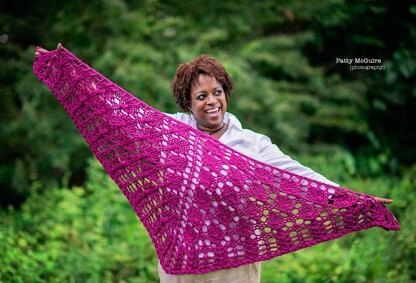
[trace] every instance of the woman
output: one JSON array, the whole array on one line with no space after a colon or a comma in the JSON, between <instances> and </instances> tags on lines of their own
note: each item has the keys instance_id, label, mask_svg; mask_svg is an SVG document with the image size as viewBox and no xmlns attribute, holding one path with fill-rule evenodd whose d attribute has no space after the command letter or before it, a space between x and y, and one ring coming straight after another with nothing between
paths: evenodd
<instances>
[{"instance_id":1,"label":"woman","mask_svg":"<svg viewBox=\"0 0 416 283\"><path fill-rule=\"evenodd\" d=\"M319 174L293 160L288 156L282 153L278 147L272 143L268 137L243 128L235 116L227 112L227 104L233 88L233 83L223 66L213 58L206 55L202 55L188 63L181 64L178 68L172 83L173 94L180 109L191 114L179 113L171 116L216 138L223 143L244 154L258 160L285 170L326 183L337 185ZM165 273L159 263L159 275L162 282L260 282L260 263L255 263L235 268L216 271L200 275L172 275ZM377 199L384 204L391 203L390 199Z\"/></svg>"},{"instance_id":2,"label":"woman","mask_svg":"<svg viewBox=\"0 0 416 283\"><path fill-rule=\"evenodd\" d=\"M188 63L181 64L178 68L172 83L172 89L178 105L185 113L178 113L170 116L214 137L226 145L246 155L263 162L321 182L337 185L321 175L293 160L288 156L283 154L276 145L272 144L268 137L243 128L236 117L227 112L227 104L233 88L233 82L221 64L211 57L202 55ZM159 263L159 274L161 282L260 282L260 263L254 263L234 268L220 270L203 274L177 275L167 274ZM38 56L49 51L39 48L34 55ZM391 203L391 200L377 198L381 203L386 204ZM58 49L63 48L59 44Z\"/></svg>"}]
</instances>

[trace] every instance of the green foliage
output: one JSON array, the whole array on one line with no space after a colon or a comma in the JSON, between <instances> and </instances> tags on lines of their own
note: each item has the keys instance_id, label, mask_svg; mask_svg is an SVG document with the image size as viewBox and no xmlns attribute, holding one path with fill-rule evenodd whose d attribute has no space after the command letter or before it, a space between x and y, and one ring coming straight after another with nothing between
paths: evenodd
<instances>
[{"instance_id":1,"label":"green foliage","mask_svg":"<svg viewBox=\"0 0 416 283\"><path fill-rule=\"evenodd\" d=\"M365 139L365 134L368 129L363 116L357 109L363 109L364 101L360 96L365 88L361 82L343 82L337 75L325 76L321 68L311 66L306 58L297 47L302 45L309 40L310 34L299 33L295 36L289 35L277 35L253 41L243 47L241 52L244 62L248 62L247 70L252 69L259 70L257 74L243 71L246 76L241 79L237 74L236 78L242 81L242 86L236 90L237 95L244 96L245 100L239 97L237 112L251 114L251 119L246 119L249 128L255 128L269 136L278 144L286 147L293 151L311 151L316 144L329 143L333 142L350 149L356 146L357 141ZM254 95L252 91L253 89L260 94ZM248 88L240 93L242 87ZM246 82L253 84L246 86ZM239 101L246 101L246 105ZM262 115L255 115L261 111Z\"/></svg>"},{"instance_id":2,"label":"green foliage","mask_svg":"<svg viewBox=\"0 0 416 283\"><path fill-rule=\"evenodd\" d=\"M416 236L414 232L416 228L415 216L416 212L415 208L416 200L413 196L413 189L416 184L414 177L416 168L414 168L401 179L384 177L375 179L351 179L341 183L341 185L347 184L352 189L372 195L381 195L394 199L394 203L389 206L401 224L401 230L397 232L387 232L381 229L372 229L354 233L337 240L325 243L277 258L263 263L262 268L262 282L306 282L310 283L331 282L355 282L406 283L416 281L416 273L414 269L414 260L416 256ZM334 172L333 165L329 162L317 168L327 172Z\"/></svg>"},{"instance_id":3,"label":"green foliage","mask_svg":"<svg viewBox=\"0 0 416 283\"><path fill-rule=\"evenodd\" d=\"M22 9L21 1L12 1L0 8L0 34L8 34L10 40L0 44L0 91L2 99L0 106L0 183L1 192L0 265L0 282L157 282L156 260L149 238L128 205L95 162L87 166L91 153L72 123L45 86L34 77L31 68L36 44L52 50L59 41L97 70L150 105L165 112L177 112L169 84L178 64L192 59L203 52L212 55L224 64L234 80L236 87L228 109L242 121L244 126L267 135L284 151L332 180L367 193L395 198L392 208L402 224L400 233L371 230L268 262L263 265L263 282L409 282L416 279L411 266L415 257L415 201L413 197L416 153L415 111L416 33L415 23L416 7L412 2L323 0L319 1L211 1L208 7L206 1L139 0L105 0L53 2L42 0L30 4L31 9ZM386 71L350 71L345 65L334 63L336 58L379 58Z\"/></svg>"},{"instance_id":4,"label":"green foliage","mask_svg":"<svg viewBox=\"0 0 416 283\"><path fill-rule=\"evenodd\" d=\"M414 87L412 83L416 77L416 27L414 19L415 4L411 1L401 1L397 4L389 1L352 1L348 3L341 1L335 2L316 14L310 30L314 35L314 39L305 45L304 50L315 66L326 66L326 75L339 74L344 81L359 81L366 86L360 93L363 107L359 108L367 126L366 137L353 152L363 157L357 159L367 171L374 172L396 171L402 165L410 166L416 162L416 152L414 148L416 137L414 129L416 119L415 112L416 99ZM335 58L376 58L382 61L381 65L385 66L385 71L351 71L343 64L335 64Z\"/></svg>"},{"instance_id":5,"label":"green foliage","mask_svg":"<svg viewBox=\"0 0 416 283\"><path fill-rule=\"evenodd\" d=\"M150 238L127 201L119 191L115 184L111 181L98 162L90 162L87 184L83 187L77 187L70 190L66 188L54 189L47 193L40 193L35 190L22 207L20 211L11 210L1 212L0 249L0 266L0 282L157 282L157 260Z\"/></svg>"},{"instance_id":6,"label":"green foliage","mask_svg":"<svg viewBox=\"0 0 416 283\"><path fill-rule=\"evenodd\" d=\"M0 282L157 282L157 258L149 236L122 194L110 179L97 161L93 160L89 164L86 186L71 189L58 188L46 193L33 192L19 211L11 209L0 213ZM376 179L347 180L343 182L350 187L372 195L382 195L396 200L391 207L402 227L401 232L388 232L381 229L372 229L351 234L340 239L296 252L262 263L262 282L410 282L416 279L416 273L413 264L416 253L415 216L416 200L412 193L416 183L413 177L416 172L416 167L401 179L384 177ZM328 173L336 171L330 162L317 168Z\"/></svg>"},{"instance_id":7,"label":"green foliage","mask_svg":"<svg viewBox=\"0 0 416 283\"><path fill-rule=\"evenodd\" d=\"M0 75L2 99L0 122L0 185L6 196L1 199L2 205L17 204L25 199L32 184L40 182L44 190L66 182L70 185L82 185L85 180L86 159L91 156L84 142L49 92L33 75L31 69L35 44L54 49L57 42L61 42L85 61L124 88L156 108L168 112L177 111L170 89L170 82L178 64L191 59L202 53L209 53L223 63L234 79L236 87L229 109L242 120L244 126L268 135L282 148L292 153L313 153L326 148L335 149L327 153L337 155L338 149L352 157L353 171L356 175L379 175L385 172L398 172L402 166L411 166L416 160L414 145L416 138L413 133L415 96L412 82L415 74L415 47L414 6L405 1L395 4L385 1L344 1L324 0L318 4L305 1L249 1L245 0L211 3L208 10L205 1L151 1L98 0L89 2L73 1L56 4L40 1L30 14L14 2L0 11L0 22L10 39L0 46ZM363 57L380 58L386 67L385 71L350 72L344 65L334 63L336 57L347 58Z\"/></svg>"}]
</instances>

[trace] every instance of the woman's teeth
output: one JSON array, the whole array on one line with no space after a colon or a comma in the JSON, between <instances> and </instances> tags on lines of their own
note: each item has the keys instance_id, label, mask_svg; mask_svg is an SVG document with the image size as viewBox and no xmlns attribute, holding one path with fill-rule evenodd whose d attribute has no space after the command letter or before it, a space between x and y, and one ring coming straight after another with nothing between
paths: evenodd
<instances>
[{"instance_id":1,"label":"woman's teeth","mask_svg":"<svg viewBox=\"0 0 416 283\"><path fill-rule=\"evenodd\" d=\"M217 109L207 110L206 113L210 114L219 112L220 108L215 108Z\"/></svg>"}]
</instances>

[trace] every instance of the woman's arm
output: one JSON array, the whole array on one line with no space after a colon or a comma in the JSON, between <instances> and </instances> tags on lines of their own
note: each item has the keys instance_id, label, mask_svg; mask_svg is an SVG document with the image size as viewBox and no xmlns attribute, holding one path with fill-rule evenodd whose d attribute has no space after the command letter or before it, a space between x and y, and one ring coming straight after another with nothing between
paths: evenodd
<instances>
[{"instance_id":1,"label":"woman's arm","mask_svg":"<svg viewBox=\"0 0 416 283\"><path fill-rule=\"evenodd\" d=\"M287 171L321 182L329 184L335 186L339 186L338 184L327 179L327 178L311 169L299 163L298 161L294 160L289 156L285 154L274 144L273 144L268 136L260 135L258 145L259 143L259 160L263 162Z\"/></svg>"},{"instance_id":2,"label":"woman's arm","mask_svg":"<svg viewBox=\"0 0 416 283\"><path fill-rule=\"evenodd\" d=\"M261 147L259 152L260 160L266 163L291 172L296 174L310 178L321 182L330 184L335 186L339 186L339 185L329 180L322 175L305 166L294 160L289 156L285 154L274 144L271 141L268 137L262 135L260 142ZM373 197L382 204L389 204L393 202L393 200L379 197Z\"/></svg>"}]
</instances>

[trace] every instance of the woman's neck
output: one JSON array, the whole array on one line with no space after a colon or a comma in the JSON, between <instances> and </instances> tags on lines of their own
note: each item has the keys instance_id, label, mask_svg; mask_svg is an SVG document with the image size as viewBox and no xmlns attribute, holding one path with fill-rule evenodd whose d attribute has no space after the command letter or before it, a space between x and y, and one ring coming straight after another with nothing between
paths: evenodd
<instances>
[{"instance_id":1,"label":"woman's neck","mask_svg":"<svg viewBox=\"0 0 416 283\"><path fill-rule=\"evenodd\" d=\"M221 126L214 130L206 129L201 129L201 128L197 126L197 128L201 131L218 139L222 136L223 133L227 130L228 126L227 124L223 122Z\"/></svg>"}]
</instances>

